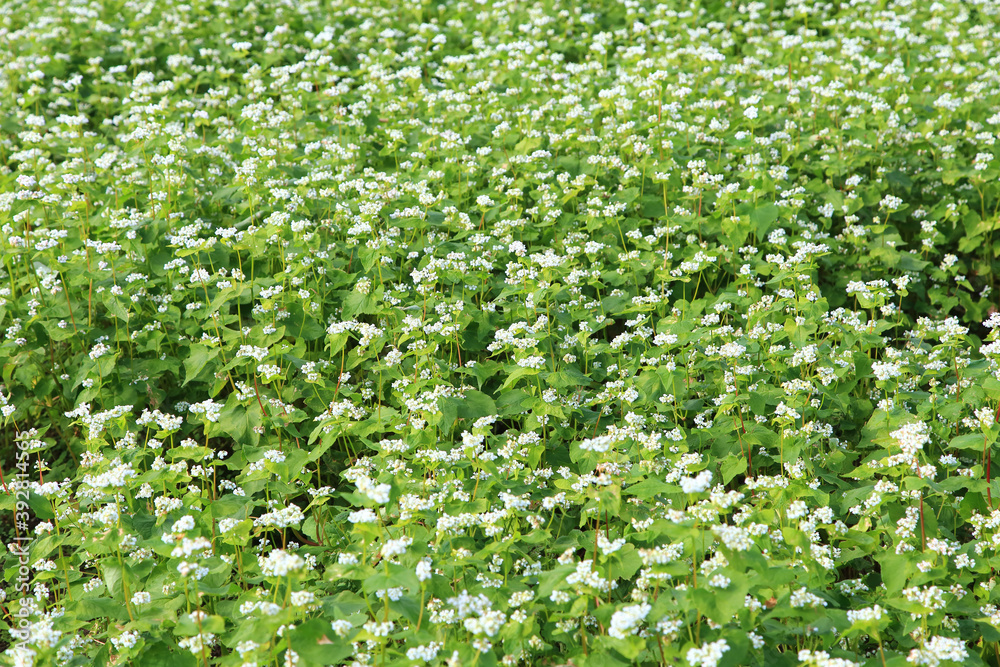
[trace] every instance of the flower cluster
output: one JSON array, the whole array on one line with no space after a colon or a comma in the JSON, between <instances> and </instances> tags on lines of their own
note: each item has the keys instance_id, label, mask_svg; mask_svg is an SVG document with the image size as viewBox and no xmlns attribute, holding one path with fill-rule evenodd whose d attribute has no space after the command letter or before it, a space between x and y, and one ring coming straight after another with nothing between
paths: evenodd
<instances>
[{"instance_id":1,"label":"flower cluster","mask_svg":"<svg viewBox=\"0 0 1000 667\"><path fill-rule=\"evenodd\" d=\"M78 0L10 0L0 12L0 496L15 520L0 522L8 586L0 595L12 629L4 662L45 665L198 663L211 666L564 664L751 665L968 664L997 655L1000 510L992 458L1000 432L1000 315L995 308L1000 262L1000 40L1000 4L981 0L732 3L569 0L413 3L204 0L99 3Z\"/></svg>"}]
</instances>

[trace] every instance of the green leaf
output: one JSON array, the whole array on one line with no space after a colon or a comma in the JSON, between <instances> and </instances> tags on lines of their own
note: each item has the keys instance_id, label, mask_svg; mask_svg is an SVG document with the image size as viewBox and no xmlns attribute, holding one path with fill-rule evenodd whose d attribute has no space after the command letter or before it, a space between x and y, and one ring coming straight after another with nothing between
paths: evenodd
<instances>
[{"instance_id":1,"label":"green leaf","mask_svg":"<svg viewBox=\"0 0 1000 667\"><path fill-rule=\"evenodd\" d=\"M255 444L259 439L259 434L253 429L262 424L262 417L259 406L255 403L246 408L238 402L236 395L231 395L226 405L220 412L218 422L208 425L210 434L222 433L242 444Z\"/></svg>"},{"instance_id":2,"label":"green leaf","mask_svg":"<svg viewBox=\"0 0 1000 667\"><path fill-rule=\"evenodd\" d=\"M499 415L504 416L518 415L525 411L523 403L532 397L521 389L504 392L497 398L496 403Z\"/></svg>"},{"instance_id":3,"label":"green leaf","mask_svg":"<svg viewBox=\"0 0 1000 667\"><path fill-rule=\"evenodd\" d=\"M220 634L225 631L226 623L223 617L216 615L209 615L196 622L189 613L182 613L179 618L174 633L181 636L193 636L202 632L206 632L216 634Z\"/></svg>"},{"instance_id":4,"label":"green leaf","mask_svg":"<svg viewBox=\"0 0 1000 667\"><path fill-rule=\"evenodd\" d=\"M955 437L949 442L948 449L982 451L985 443L983 434L974 433Z\"/></svg>"},{"instance_id":5,"label":"green leaf","mask_svg":"<svg viewBox=\"0 0 1000 667\"><path fill-rule=\"evenodd\" d=\"M185 379L181 386L186 386L188 383L197 378L208 362L217 357L220 351L218 347L211 347L201 344L192 344L189 349L187 354L184 358Z\"/></svg>"},{"instance_id":6,"label":"green leaf","mask_svg":"<svg viewBox=\"0 0 1000 667\"><path fill-rule=\"evenodd\" d=\"M459 402L458 415L469 422L471 428L471 422L482 417L497 415L497 407L493 400L487 395L479 391L467 391L464 396Z\"/></svg>"},{"instance_id":7,"label":"green leaf","mask_svg":"<svg viewBox=\"0 0 1000 667\"><path fill-rule=\"evenodd\" d=\"M740 456L730 455L722 462L721 469L723 483L728 484L733 478L746 472L748 466L747 459Z\"/></svg>"},{"instance_id":8,"label":"green leaf","mask_svg":"<svg viewBox=\"0 0 1000 667\"><path fill-rule=\"evenodd\" d=\"M196 667L198 663L197 659L189 650L173 647L162 641L146 638L146 648L140 655L137 662L145 667Z\"/></svg>"},{"instance_id":9,"label":"green leaf","mask_svg":"<svg viewBox=\"0 0 1000 667\"><path fill-rule=\"evenodd\" d=\"M355 652L350 642L337 636L332 630L330 621L323 619L314 619L299 625L289 633L289 647L296 652L307 665L333 665L340 664Z\"/></svg>"},{"instance_id":10,"label":"green leaf","mask_svg":"<svg viewBox=\"0 0 1000 667\"><path fill-rule=\"evenodd\" d=\"M904 587L912 571L912 560L905 555L896 555L892 553L883 553L875 556L880 566L882 582L890 594L898 594Z\"/></svg>"},{"instance_id":11,"label":"green leaf","mask_svg":"<svg viewBox=\"0 0 1000 667\"><path fill-rule=\"evenodd\" d=\"M72 616L81 620L106 619L112 619L120 621L128 619L127 611L122 603L108 598L91 598L87 599L80 599L67 603L67 612L72 614Z\"/></svg>"},{"instance_id":12,"label":"green leaf","mask_svg":"<svg viewBox=\"0 0 1000 667\"><path fill-rule=\"evenodd\" d=\"M367 294L353 291L348 294L344 301L343 310L343 319L348 320L353 318L360 314L373 314L377 312L376 306L374 300Z\"/></svg>"},{"instance_id":13,"label":"green leaf","mask_svg":"<svg viewBox=\"0 0 1000 667\"><path fill-rule=\"evenodd\" d=\"M654 478L650 478L629 486L623 490L624 494L646 500L651 500L658 494L678 493L680 489L676 484L671 484Z\"/></svg>"},{"instance_id":14,"label":"green leaf","mask_svg":"<svg viewBox=\"0 0 1000 667\"><path fill-rule=\"evenodd\" d=\"M752 210L750 214L750 220L754 227L754 231L759 239L765 237L770 230L771 226L778 218L780 214L780 210L774 203L767 203Z\"/></svg>"},{"instance_id":15,"label":"green leaf","mask_svg":"<svg viewBox=\"0 0 1000 667\"><path fill-rule=\"evenodd\" d=\"M527 377L532 377L538 375L539 370L528 368L518 367L514 367L502 385L500 390L503 390L513 386L520 380Z\"/></svg>"}]
</instances>

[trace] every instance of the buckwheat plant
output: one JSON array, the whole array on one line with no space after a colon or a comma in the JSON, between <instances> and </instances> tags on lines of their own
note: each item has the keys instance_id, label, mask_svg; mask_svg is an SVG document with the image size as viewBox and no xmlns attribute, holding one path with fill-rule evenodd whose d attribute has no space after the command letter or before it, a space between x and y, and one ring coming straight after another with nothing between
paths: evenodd
<instances>
[{"instance_id":1,"label":"buckwheat plant","mask_svg":"<svg viewBox=\"0 0 1000 667\"><path fill-rule=\"evenodd\" d=\"M164 0L9 0L0 7L0 539L2 664L80 666L513 665L808 666L1000 665L1000 483L992 460L1000 429L1000 158L1000 4L989 0L807 2L603 1Z\"/></svg>"}]
</instances>

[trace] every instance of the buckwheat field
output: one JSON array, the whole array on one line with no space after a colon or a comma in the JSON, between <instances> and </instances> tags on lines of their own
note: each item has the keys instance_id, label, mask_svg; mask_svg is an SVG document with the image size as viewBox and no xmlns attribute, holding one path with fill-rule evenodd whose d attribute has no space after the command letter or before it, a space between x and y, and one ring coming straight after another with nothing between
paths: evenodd
<instances>
[{"instance_id":1,"label":"buckwheat field","mask_svg":"<svg viewBox=\"0 0 1000 667\"><path fill-rule=\"evenodd\" d=\"M896 667L1000 664L1000 467L1000 313L996 310L1000 251L1000 4L992 0L767 0L508 0L401 2L383 0L7 0L0 5L0 606L3 665L163 667L260 666L720 666Z\"/></svg>"}]
</instances>

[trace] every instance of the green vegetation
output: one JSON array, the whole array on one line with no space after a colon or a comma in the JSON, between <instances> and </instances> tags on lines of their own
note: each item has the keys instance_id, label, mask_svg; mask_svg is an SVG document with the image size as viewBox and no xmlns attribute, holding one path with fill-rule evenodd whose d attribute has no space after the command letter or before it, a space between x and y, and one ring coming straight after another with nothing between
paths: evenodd
<instances>
[{"instance_id":1,"label":"green vegetation","mask_svg":"<svg viewBox=\"0 0 1000 667\"><path fill-rule=\"evenodd\" d=\"M1000 428L1000 315L996 310L1000 246L1000 5L995 2L592 1L489 2L10 0L0 7L0 528L6 664L161 667L337 665L812 666L1000 665L1000 482L992 458Z\"/></svg>"}]
</instances>

